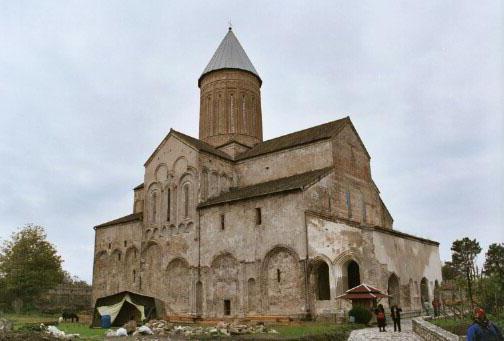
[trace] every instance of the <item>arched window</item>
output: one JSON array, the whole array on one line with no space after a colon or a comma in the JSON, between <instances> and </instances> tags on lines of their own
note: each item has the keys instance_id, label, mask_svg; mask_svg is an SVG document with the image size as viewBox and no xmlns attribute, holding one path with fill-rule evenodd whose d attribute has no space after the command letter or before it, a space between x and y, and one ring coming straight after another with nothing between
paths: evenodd
<instances>
[{"instance_id":1,"label":"arched window","mask_svg":"<svg viewBox=\"0 0 504 341\"><path fill-rule=\"evenodd\" d=\"M230 96L230 111L229 122L230 126L229 131L231 132L235 132L235 124L234 105L234 96L232 93Z\"/></svg>"},{"instance_id":2,"label":"arched window","mask_svg":"<svg viewBox=\"0 0 504 341\"><path fill-rule=\"evenodd\" d=\"M183 188L184 188L184 216L185 218L189 217L189 201L190 197L189 192L189 184L185 184Z\"/></svg>"},{"instance_id":3,"label":"arched window","mask_svg":"<svg viewBox=\"0 0 504 341\"><path fill-rule=\"evenodd\" d=\"M247 132L246 129L247 129L246 124L247 117L246 114L246 107L245 103L246 97L245 99L245 94L242 94L242 119L244 123L244 131Z\"/></svg>"},{"instance_id":4,"label":"arched window","mask_svg":"<svg viewBox=\"0 0 504 341\"><path fill-rule=\"evenodd\" d=\"M213 124L212 111L212 107L211 98L212 97L208 96L207 101L207 106L208 124L208 136L211 136L213 133Z\"/></svg>"},{"instance_id":5,"label":"arched window","mask_svg":"<svg viewBox=\"0 0 504 341\"><path fill-rule=\"evenodd\" d=\"M222 119L225 117L222 117L221 108L222 108L221 103L221 94L219 94L218 97L216 114L216 118L215 120L216 124L216 128L215 130L217 134L219 134L223 131L221 129L221 125Z\"/></svg>"},{"instance_id":6,"label":"arched window","mask_svg":"<svg viewBox=\"0 0 504 341\"><path fill-rule=\"evenodd\" d=\"M205 169L204 171L203 169L202 174L201 191L202 199L205 200L207 199L208 195L208 173Z\"/></svg>"},{"instance_id":7,"label":"arched window","mask_svg":"<svg viewBox=\"0 0 504 341\"><path fill-rule=\"evenodd\" d=\"M394 274L393 274L389 277L388 282L388 293L391 297L389 299L389 305L391 306L395 304L400 305L400 282L398 277Z\"/></svg>"},{"instance_id":8,"label":"arched window","mask_svg":"<svg viewBox=\"0 0 504 341\"><path fill-rule=\"evenodd\" d=\"M349 191L348 190L345 194L346 201L346 205L348 212L348 217L350 218L352 217L351 200L351 195Z\"/></svg>"},{"instance_id":9,"label":"arched window","mask_svg":"<svg viewBox=\"0 0 504 341\"><path fill-rule=\"evenodd\" d=\"M157 193L154 192L152 195L151 200L151 221L152 223L156 222L157 210Z\"/></svg>"},{"instance_id":10,"label":"arched window","mask_svg":"<svg viewBox=\"0 0 504 341\"><path fill-rule=\"evenodd\" d=\"M171 190L172 189L168 188L167 193L167 221L170 221L171 215Z\"/></svg>"},{"instance_id":11,"label":"arched window","mask_svg":"<svg viewBox=\"0 0 504 341\"><path fill-rule=\"evenodd\" d=\"M359 265L353 260L348 263L347 268L348 279L347 277L348 284L348 289L350 289L360 285L360 276Z\"/></svg>"},{"instance_id":12,"label":"arched window","mask_svg":"<svg viewBox=\"0 0 504 341\"><path fill-rule=\"evenodd\" d=\"M256 118L256 114L255 110L256 110L255 98L256 97L252 96L252 106L250 114L252 121L253 123L254 121L254 129L253 134L257 133L255 131Z\"/></svg>"},{"instance_id":13,"label":"arched window","mask_svg":"<svg viewBox=\"0 0 504 341\"><path fill-rule=\"evenodd\" d=\"M329 272L329 268L326 262L320 262L316 269L316 280L317 284L316 289L316 294L317 300L330 300L330 295Z\"/></svg>"}]
</instances>

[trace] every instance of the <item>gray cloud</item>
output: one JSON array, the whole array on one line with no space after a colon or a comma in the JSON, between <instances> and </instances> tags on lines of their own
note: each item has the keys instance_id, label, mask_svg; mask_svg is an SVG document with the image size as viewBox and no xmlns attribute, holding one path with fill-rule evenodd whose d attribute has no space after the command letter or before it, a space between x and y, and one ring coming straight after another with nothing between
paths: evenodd
<instances>
[{"instance_id":1,"label":"gray cloud","mask_svg":"<svg viewBox=\"0 0 504 341\"><path fill-rule=\"evenodd\" d=\"M441 241L441 257L448 260L451 241L466 236L479 239L485 248L491 242L504 241L504 158L504 123L503 10L501 2L426 1L418 3L364 1L357 4L289 1L281 2L213 1L211 5L199 2L131 1L20 1L0 3L0 204L0 239L27 222L43 224L65 259L65 268L85 279L91 280L93 237L92 226L131 212L132 188L143 180L143 163L171 127L197 137L199 97L196 80L225 33L228 19L232 20L237 35L264 81L262 91L265 138L269 138L350 115L371 155L373 175L394 218L396 229Z\"/></svg>"}]
</instances>

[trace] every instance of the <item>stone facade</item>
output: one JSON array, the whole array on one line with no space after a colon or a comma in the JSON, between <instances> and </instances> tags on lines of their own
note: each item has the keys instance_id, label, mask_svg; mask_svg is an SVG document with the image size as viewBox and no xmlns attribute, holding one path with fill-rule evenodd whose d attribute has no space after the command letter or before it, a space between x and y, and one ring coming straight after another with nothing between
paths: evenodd
<instances>
[{"instance_id":1,"label":"stone facade","mask_svg":"<svg viewBox=\"0 0 504 341\"><path fill-rule=\"evenodd\" d=\"M294 317L340 315L350 304L334 298L361 281L393 293L392 302L398 302L407 310L421 310L421 301L428 300L441 276L438 243L396 231L391 217L371 176L370 157L350 119L346 118L263 142L259 89L262 81L254 74L234 66L203 74L199 81L201 91L200 140L172 130L145 163L144 183L134 188L133 214L95 227L95 252L93 286L93 299L125 290L154 296L165 301L167 315L209 318L278 315ZM231 102L231 94L239 96L242 91L247 94L244 107ZM221 111L209 112L222 106L212 102L221 91L224 98ZM205 101L210 95L212 105L207 107Z\"/></svg>"}]
</instances>

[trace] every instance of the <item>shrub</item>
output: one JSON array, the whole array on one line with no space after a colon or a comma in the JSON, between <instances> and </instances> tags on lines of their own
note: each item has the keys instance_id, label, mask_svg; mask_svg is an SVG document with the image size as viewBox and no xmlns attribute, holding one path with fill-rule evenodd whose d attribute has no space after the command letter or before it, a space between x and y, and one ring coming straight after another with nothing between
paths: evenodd
<instances>
[{"instance_id":1,"label":"shrub","mask_svg":"<svg viewBox=\"0 0 504 341\"><path fill-rule=\"evenodd\" d=\"M349 316L353 316L355 319L355 323L367 324L369 323L372 317L372 313L368 309L358 306L357 307L353 307L349 312Z\"/></svg>"}]
</instances>

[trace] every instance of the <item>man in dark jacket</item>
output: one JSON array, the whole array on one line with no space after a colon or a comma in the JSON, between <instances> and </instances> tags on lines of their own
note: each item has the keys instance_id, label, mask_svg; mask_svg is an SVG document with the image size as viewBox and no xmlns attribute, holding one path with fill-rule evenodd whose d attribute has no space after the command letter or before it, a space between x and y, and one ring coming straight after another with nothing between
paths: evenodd
<instances>
[{"instance_id":1,"label":"man in dark jacket","mask_svg":"<svg viewBox=\"0 0 504 341\"><path fill-rule=\"evenodd\" d=\"M485 312L482 308L475 308L475 319L473 324L468 328L467 333L467 341L504 341L504 337L498 327L487 319Z\"/></svg>"},{"instance_id":2,"label":"man in dark jacket","mask_svg":"<svg viewBox=\"0 0 504 341\"><path fill-rule=\"evenodd\" d=\"M394 326L394 332L396 331L401 332L401 323L400 325L401 315L402 309L395 304L391 306L391 316L393 320Z\"/></svg>"}]
</instances>

